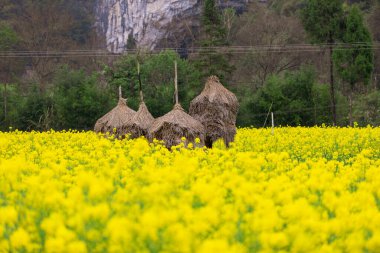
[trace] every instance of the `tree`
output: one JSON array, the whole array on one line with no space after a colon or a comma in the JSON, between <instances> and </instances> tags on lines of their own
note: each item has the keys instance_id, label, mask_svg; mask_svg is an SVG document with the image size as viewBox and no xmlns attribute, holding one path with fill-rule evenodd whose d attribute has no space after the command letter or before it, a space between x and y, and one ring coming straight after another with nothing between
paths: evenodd
<instances>
[{"instance_id":1,"label":"tree","mask_svg":"<svg viewBox=\"0 0 380 253\"><path fill-rule=\"evenodd\" d=\"M230 44L232 37L233 28L235 27L235 23L237 18L236 12L234 8L227 8L223 10L222 17L222 22L225 32L225 39L228 44Z\"/></svg>"},{"instance_id":2,"label":"tree","mask_svg":"<svg viewBox=\"0 0 380 253\"><path fill-rule=\"evenodd\" d=\"M336 110L335 87L334 76L333 51L334 44L341 39L342 35L341 29L343 13L343 0L308 0L301 13L301 18L305 29L313 43L323 44L327 44L329 52L330 76L330 85L331 107L334 125L336 125L337 121Z\"/></svg>"},{"instance_id":3,"label":"tree","mask_svg":"<svg viewBox=\"0 0 380 253\"><path fill-rule=\"evenodd\" d=\"M36 1L28 0L17 2L17 7L12 16L14 25L16 30L20 36L21 42L21 46L23 50L32 51L62 51L69 50L72 45L69 43L72 39L68 35L70 30L69 29L73 24L74 20L66 8L63 8L63 0L52 0L54 1L40 0ZM37 55L33 55L28 61L31 68L38 76L39 80L40 89L44 90L48 81L50 81L56 68L57 63L62 64L59 56L55 57L41 57Z\"/></svg>"},{"instance_id":4,"label":"tree","mask_svg":"<svg viewBox=\"0 0 380 253\"><path fill-rule=\"evenodd\" d=\"M174 61L177 61L178 67L178 81L180 102L184 108L188 108L190 102L201 90L203 85L200 83L201 75L199 71L188 61L180 58L176 52L170 51L164 51L158 54L143 54L138 56L131 54L125 55L112 65L105 70L107 81L115 92L120 85L123 89L123 93L128 100L128 105L134 109L138 108L139 102L137 64L139 60L141 69L142 89L144 93L144 100L153 116L158 117L163 115L172 109L174 104Z\"/></svg>"},{"instance_id":5,"label":"tree","mask_svg":"<svg viewBox=\"0 0 380 253\"><path fill-rule=\"evenodd\" d=\"M271 109L275 115L277 125L283 125L296 126L300 125L307 126L311 126L322 123L324 119L325 96L324 91L320 89L320 85L316 83L316 72L310 67L303 67L297 71L288 71L281 75L273 75L269 77L264 86L257 91L250 105L250 110L252 117L249 123L257 126L262 127L266 119L268 110Z\"/></svg>"},{"instance_id":6,"label":"tree","mask_svg":"<svg viewBox=\"0 0 380 253\"><path fill-rule=\"evenodd\" d=\"M17 102L21 105L17 105L20 107L17 117L18 117L16 125L17 129L30 131L31 130L45 131L51 129L53 126L54 116L53 111L54 105L52 97L50 94L44 93L39 89L38 85L34 84L30 89L28 96Z\"/></svg>"},{"instance_id":7,"label":"tree","mask_svg":"<svg viewBox=\"0 0 380 253\"><path fill-rule=\"evenodd\" d=\"M96 38L94 22L88 9L93 1L77 0L25 0L21 1L11 1L3 15L7 17L7 19L19 36L20 43L20 50L29 52L29 54L24 58L31 70L38 76L40 89L45 90L52 79L56 70L63 64L69 64L77 67L81 64L89 66L93 66L94 59L90 57L76 57L76 54L72 57L63 56L61 52L72 50L82 50L89 49L96 46L92 39ZM43 54L50 53L48 57Z\"/></svg>"},{"instance_id":8,"label":"tree","mask_svg":"<svg viewBox=\"0 0 380 253\"><path fill-rule=\"evenodd\" d=\"M112 96L110 89L100 89L97 84L98 79L96 74L86 75L83 70L73 70L66 66L63 66L55 73L53 82L54 86L54 99L55 127L58 129L81 129L88 130L93 128L97 119L99 118L112 108L116 103L116 96Z\"/></svg>"},{"instance_id":9,"label":"tree","mask_svg":"<svg viewBox=\"0 0 380 253\"><path fill-rule=\"evenodd\" d=\"M369 124L373 126L380 126L380 91L375 90L367 94L362 94L358 96L354 103L353 110L352 108L353 119L361 126L365 126Z\"/></svg>"},{"instance_id":10,"label":"tree","mask_svg":"<svg viewBox=\"0 0 380 253\"><path fill-rule=\"evenodd\" d=\"M206 36L210 43L223 44L225 44L225 40L226 32L223 26L223 25L221 17L221 13L220 11L216 5L215 0L206 0L204 6L202 18L202 25L204 30L206 34Z\"/></svg>"},{"instance_id":11,"label":"tree","mask_svg":"<svg viewBox=\"0 0 380 253\"><path fill-rule=\"evenodd\" d=\"M289 44L299 44L304 43L305 35L300 22L298 18L282 16L266 7L259 4L251 4L247 12L238 17L236 23L236 32L234 35L234 46L249 46L255 48L243 55L239 54L234 57L236 69L234 72L234 78L237 82L249 84L253 91L265 84L267 78L274 74L279 74L285 71L299 68L302 63L306 59L310 59L310 55L302 58L302 53L297 51L289 52Z\"/></svg>"},{"instance_id":12,"label":"tree","mask_svg":"<svg viewBox=\"0 0 380 253\"><path fill-rule=\"evenodd\" d=\"M8 110L7 106L8 102L8 96L7 85L11 82L11 78L13 71L13 65L10 58L5 56L1 59L0 66L0 83L3 82L3 120L6 125L8 120L7 118ZM15 48L18 41L18 37L12 27L5 23L0 23L0 51L6 52L10 50Z\"/></svg>"},{"instance_id":13,"label":"tree","mask_svg":"<svg viewBox=\"0 0 380 253\"><path fill-rule=\"evenodd\" d=\"M133 33L129 33L128 36L127 42L126 45L126 49L129 50L133 50L137 48L137 44L136 40L133 36Z\"/></svg>"},{"instance_id":14,"label":"tree","mask_svg":"<svg viewBox=\"0 0 380 253\"><path fill-rule=\"evenodd\" d=\"M369 26L373 40L376 41L380 41L380 28L379 30L380 24L380 1L377 1L377 3L373 8L369 15L369 19L368 20ZM376 88L380 87L380 50L375 50L374 54L375 52L374 59L375 57L374 64L375 68L373 74L373 83Z\"/></svg>"},{"instance_id":15,"label":"tree","mask_svg":"<svg viewBox=\"0 0 380 253\"><path fill-rule=\"evenodd\" d=\"M200 45L203 49L198 54L195 62L197 67L201 72L204 78L211 75L217 75L222 81L233 71L233 67L229 63L227 57L228 52L227 49L222 50L221 48L228 45L227 40L227 33L223 22L221 13L214 0L205 0L202 16L201 37Z\"/></svg>"},{"instance_id":16,"label":"tree","mask_svg":"<svg viewBox=\"0 0 380 253\"><path fill-rule=\"evenodd\" d=\"M360 11L355 5L349 9L345 24L345 30L343 34L343 46L339 47L334 53L334 61L338 74L343 81L349 85L348 89L349 109L349 124L353 126L353 117L352 113L353 103L353 92L358 83L368 84L370 80L372 72L374 68L374 56L372 48L372 41L370 33L367 27L364 25L363 16Z\"/></svg>"}]
</instances>

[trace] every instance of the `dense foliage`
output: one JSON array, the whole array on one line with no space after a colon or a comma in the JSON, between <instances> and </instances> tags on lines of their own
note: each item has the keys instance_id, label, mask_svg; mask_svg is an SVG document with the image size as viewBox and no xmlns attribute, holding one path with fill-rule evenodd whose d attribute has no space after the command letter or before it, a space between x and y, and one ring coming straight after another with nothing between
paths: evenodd
<instances>
[{"instance_id":1,"label":"dense foliage","mask_svg":"<svg viewBox=\"0 0 380 253\"><path fill-rule=\"evenodd\" d=\"M313 69L306 67L296 72L286 72L284 76L280 77L275 75L270 77L267 82L266 85L259 89L253 97L250 108L253 113L253 117L252 121L258 125L264 123L267 116L266 114L261 114L259 113L271 110L275 112L276 120L276 124L283 125L313 125L322 124L326 119L325 115L329 108L328 95L318 89ZM318 114L318 120L316 117Z\"/></svg>"},{"instance_id":2,"label":"dense foliage","mask_svg":"<svg viewBox=\"0 0 380 253\"><path fill-rule=\"evenodd\" d=\"M139 87L137 69L138 62L140 62L142 88L144 95L144 99L154 117L162 116L171 110L174 104L174 61L177 61L178 73L179 99L184 108L188 108L190 102L202 89L202 83L201 74L189 61L180 58L178 54L173 51L164 51L158 54L127 55L118 60L110 67L106 67L105 71L106 78L112 89L116 90L120 85L124 93L124 97L128 98L128 104L135 109L139 106Z\"/></svg>"},{"instance_id":3,"label":"dense foliage","mask_svg":"<svg viewBox=\"0 0 380 253\"><path fill-rule=\"evenodd\" d=\"M91 132L22 132L0 133L0 249L7 252L192 252L377 252L380 246L380 203L379 199L380 133L379 128L275 128L273 136L270 129L239 129L236 141L229 150L219 143L211 151L202 148L188 149L177 147L170 151L159 144L150 144L144 139L122 141L104 138Z\"/></svg>"},{"instance_id":4,"label":"dense foliage","mask_svg":"<svg viewBox=\"0 0 380 253\"><path fill-rule=\"evenodd\" d=\"M342 41L344 44L336 49L333 56L335 64L337 67L337 72L345 84L348 85L349 113L350 125L354 124L353 123L352 109L353 105L353 96L355 89L361 84L368 85L371 79L374 67L374 56L372 48L372 41L370 33L368 29L363 22L363 17L359 9L355 6L350 8L349 12L346 18L345 27L342 37Z\"/></svg>"},{"instance_id":5,"label":"dense foliage","mask_svg":"<svg viewBox=\"0 0 380 253\"><path fill-rule=\"evenodd\" d=\"M17 1L3 0L0 5L0 129L6 130L10 127L27 130L69 129L91 129L97 119L115 105L118 85L122 86L124 95L133 109L137 109L139 101L137 75L137 60L141 65L143 88L148 108L156 118L170 111L173 105L173 61L178 61L180 100L184 108L188 108L189 102L202 90L207 75L217 74L224 85L238 96L240 107L238 118L238 126L264 126L270 109L275 114L275 125L298 125L309 126L325 124L345 126L356 121L361 125L376 124L380 121L374 105L378 99L380 64L379 50L375 50L380 37L378 30L380 26L380 4L375 1L362 1L268 0L266 4L255 2L247 4L246 9L220 8L216 0L205 0L196 28L185 23L179 26L189 28L190 38L184 42L178 37L178 44L165 44L166 47L181 48L179 56L175 51L150 52L141 49L133 37L129 38L128 54L101 57L93 51L104 46L92 25L95 21L93 10L94 1L65 1L59 0ZM33 52L65 52L70 49L70 55L55 54L53 58L40 56ZM26 56L3 55L5 52L28 52ZM77 50L85 54L80 56L76 55ZM183 46L194 47L187 51ZM181 23L189 20L176 20Z\"/></svg>"},{"instance_id":6,"label":"dense foliage","mask_svg":"<svg viewBox=\"0 0 380 253\"><path fill-rule=\"evenodd\" d=\"M203 48L197 55L193 56L192 60L204 78L206 78L211 75L217 75L222 81L226 80L228 75L231 75L233 68L229 61L227 51L221 52L215 48L229 45L228 44L227 37L227 30L222 21L223 17L221 12L217 5L215 0L205 0L201 20L201 34L199 43L199 46Z\"/></svg>"},{"instance_id":7,"label":"dense foliage","mask_svg":"<svg viewBox=\"0 0 380 253\"><path fill-rule=\"evenodd\" d=\"M333 56L334 44L340 41L342 37L342 25L344 25L343 18L343 0L310 0L306 2L306 6L302 9L302 13L301 17L305 30L308 34L312 42L322 44L322 46L327 46L329 50L330 91L331 101L331 110L333 117L333 122L336 126L337 123L335 90L336 90L335 86Z\"/></svg>"}]
</instances>

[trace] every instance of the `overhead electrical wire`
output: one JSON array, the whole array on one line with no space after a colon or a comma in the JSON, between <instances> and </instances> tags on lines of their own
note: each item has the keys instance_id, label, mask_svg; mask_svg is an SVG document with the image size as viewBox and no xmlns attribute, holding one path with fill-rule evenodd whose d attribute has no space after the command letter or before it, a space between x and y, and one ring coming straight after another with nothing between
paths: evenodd
<instances>
[{"instance_id":1,"label":"overhead electrical wire","mask_svg":"<svg viewBox=\"0 0 380 253\"><path fill-rule=\"evenodd\" d=\"M360 42L355 43L341 43L305 44L265 45L243 46L231 46L209 47L176 48L172 47L158 48L150 50L134 49L128 49L120 53L115 53L105 50L50 50L28 51L15 50L13 51L0 51L0 58L26 58L31 57L46 58L53 57L51 58L66 57L118 57L127 54L145 52L152 54L157 54L166 50L172 50L189 54L202 55L210 55L223 53L228 54L245 54L249 53L253 54L257 54L265 52L272 53L291 53L314 52L319 52L331 46L336 50L380 50L380 42L375 42L371 44Z\"/></svg>"}]
</instances>

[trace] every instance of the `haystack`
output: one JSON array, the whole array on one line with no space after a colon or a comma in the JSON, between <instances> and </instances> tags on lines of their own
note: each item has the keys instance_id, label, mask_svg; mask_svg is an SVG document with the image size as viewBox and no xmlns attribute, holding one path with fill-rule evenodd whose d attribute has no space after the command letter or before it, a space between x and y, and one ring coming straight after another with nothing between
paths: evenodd
<instances>
[{"instance_id":1,"label":"haystack","mask_svg":"<svg viewBox=\"0 0 380 253\"><path fill-rule=\"evenodd\" d=\"M123 128L124 132L129 133L131 138L137 138L141 136L143 136L147 137L148 128L150 127L154 120L154 118L149 111L144 101L142 90L142 87L140 73L140 68L138 63L138 73L139 85L140 99L140 103L139 108L137 112L132 118L131 120L127 122L125 126Z\"/></svg>"},{"instance_id":2,"label":"haystack","mask_svg":"<svg viewBox=\"0 0 380 253\"><path fill-rule=\"evenodd\" d=\"M235 95L224 87L216 76L210 76L207 81L204 89L201 94L191 101L190 105L189 114L193 117L198 120L204 125L206 133L205 140L206 147L212 147L212 143L216 141L217 139L222 138L227 146L233 141L236 134L236 119L239 107L238 101Z\"/></svg>"},{"instance_id":3,"label":"haystack","mask_svg":"<svg viewBox=\"0 0 380 253\"><path fill-rule=\"evenodd\" d=\"M176 104L173 109L173 110L163 116L156 119L151 126L148 131L150 140L156 139L164 141L167 148L177 145L181 143L181 138L184 137L186 138L185 145L189 143L194 143L196 138L200 139L200 146L204 145L204 128L202 124L198 121L193 118L188 114L183 109L180 104Z\"/></svg>"},{"instance_id":4,"label":"haystack","mask_svg":"<svg viewBox=\"0 0 380 253\"><path fill-rule=\"evenodd\" d=\"M139 106L139 108L136 114L132 117L130 121L127 122L123 128L123 132L127 134L130 134L130 138L137 138L143 136L147 137L148 128L150 127L154 120L154 118L150 113L145 103L141 102Z\"/></svg>"},{"instance_id":5,"label":"haystack","mask_svg":"<svg viewBox=\"0 0 380 253\"><path fill-rule=\"evenodd\" d=\"M109 133L113 134L119 138L125 135L126 133L124 129L126 123L132 119L136 112L127 106L127 99L122 98L121 93L121 89L119 86L119 100L117 106L98 120L95 125L94 131L98 133Z\"/></svg>"},{"instance_id":6,"label":"haystack","mask_svg":"<svg viewBox=\"0 0 380 253\"><path fill-rule=\"evenodd\" d=\"M185 145L191 143L195 143L195 139L198 138L200 139L200 143L196 145L204 145L204 127L199 121L195 119L185 112L181 106L178 101L177 74L177 68L175 62L175 93L176 103L173 110L163 116L156 119L152 124L148 130L148 136L151 142L154 138L155 139L164 141L167 148L180 144L182 141L182 137L186 137Z\"/></svg>"}]
</instances>

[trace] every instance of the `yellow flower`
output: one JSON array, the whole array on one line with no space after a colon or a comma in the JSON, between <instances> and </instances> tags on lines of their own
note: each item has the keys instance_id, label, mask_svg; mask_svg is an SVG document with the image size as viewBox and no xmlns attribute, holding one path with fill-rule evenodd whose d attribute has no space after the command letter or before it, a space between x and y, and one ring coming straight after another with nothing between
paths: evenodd
<instances>
[{"instance_id":1,"label":"yellow flower","mask_svg":"<svg viewBox=\"0 0 380 253\"><path fill-rule=\"evenodd\" d=\"M3 239L1 240L0 241L0 253L6 253L10 252L10 248L9 243L7 240Z\"/></svg>"},{"instance_id":2,"label":"yellow flower","mask_svg":"<svg viewBox=\"0 0 380 253\"><path fill-rule=\"evenodd\" d=\"M8 225L14 224L16 223L18 218L18 214L15 208L11 206L8 206L4 207L0 207L0 225Z\"/></svg>"},{"instance_id":3,"label":"yellow flower","mask_svg":"<svg viewBox=\"0 0 380 253\"><path fill-rule=\"evenodd\" d=\"M64 239L60 238L48 238L45 243L45 248L46 252L50 253L54 253L65 252L67 251L66 242Z\"/></svg>"},{"instance_id":4,"label":"yellow flower","mask_svg":"<svg viewBox=\"0 0 380 253\"><path fill-rule=\"evenodd\" d=\"M208 240L201 244L199 251L197 252L203 253L216 252L221 253L226 252L224 253L230 252L230 248L228 244L225 240Z\"/></svg>"},{"instance_id":5,"label":"yellow flower","mask_svg":"<svg viewBox=\"0 0 380 253\"><path fill-rule=\"evenodd\" d=\"M74 241L70 243L69 243L67 247L67 251L70 252L82 253L86 253L87 252L87 248L85 243L81 241Z\"/></svg>"},{"instance_id":6,"label":"yellow flower","mask_svg":"<svg viewBox=\"0 0 380 253\"><path fill-rule=\"evenodd\" d=\"M227 148L222 139L216 142L213 149L192 148L201 142L199 138L187 145L185 138L181 144L169 151L159 140L152 144L143 138L118 140L89 132L67 131L30 132L14 131L6 133L0 132L0 252L122 252L127 249L131 252L163 251L162 252L338 252L364 251L376 252L380 246L380 174L377 170L380 166L380 128L332 128L324 126L320 128L284 127L276 128L274 136L269 129L239 128L233 144Z\"/></svg>"},{"instance_id":7,"label":"yellow flower","mask_svg":"<svg viewBox=\"0 0 380 253\"><path fill-rule=\"evenodd\" d=\"M22 228L19 228L11 235L10 240L12 248L16 249L17 250L24 249L22 248L27 249L30 243L30 236L28 232Z\"/></svg>"}]
</instances>

